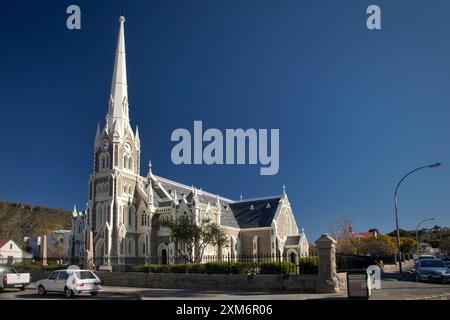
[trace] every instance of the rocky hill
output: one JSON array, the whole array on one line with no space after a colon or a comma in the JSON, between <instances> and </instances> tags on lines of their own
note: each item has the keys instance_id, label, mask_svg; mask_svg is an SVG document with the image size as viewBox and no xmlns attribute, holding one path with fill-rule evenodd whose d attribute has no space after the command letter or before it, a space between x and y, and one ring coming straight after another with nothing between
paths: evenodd
<instances>
[{"instance_id":1,"label":"rocky hill","mask_svg":"<svg viewBox=\"0 0 450 320\"><path fill-rule=\"evenodd\" d=\"M43 235L55 230L64 229L70 229L71 225L71 212L64 210L32 205L15 203L6 201L0 201L0 238L12 239L22 246L23 242L23 237Z\"/></svg>"}]
</instances>

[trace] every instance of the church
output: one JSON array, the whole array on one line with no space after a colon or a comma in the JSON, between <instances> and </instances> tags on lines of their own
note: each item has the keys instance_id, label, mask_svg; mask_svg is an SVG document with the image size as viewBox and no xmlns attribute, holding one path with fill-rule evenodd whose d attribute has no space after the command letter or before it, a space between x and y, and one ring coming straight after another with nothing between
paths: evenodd
<instances>
[{"instance_id":1,"label":"church","mask_svg":"<svg viewBox=\"0 0 450 320\"><path fill-rule=\"evenodd\" d=\"M121 15L109 105L104 128L97 127L94 146L94 168L88 182L88 201L86 210L82 213L74 209L72 221L72 238L70 249L72 257L84 261L89 258L94 261L95 266L111 267L123 264L156 263L165 264L176 260L179 249L171 238L170 230L161 223L169 220L176 221L182 217L199 224L206 218L218 224L227 235L229 245L225 248L208 247L204 255L220 255L236 257L244 255L280 255L296 263L300 257L308 254L309 246L303 229L299 229L285 190L279 196L234 200L212 194L202 190L158 176L154 172L150 162L146 176L141 175L140 159L141 143L137 126L135 130L131 127L129 113L124 23L126 19Z\"/></svg>"}]
</instances>

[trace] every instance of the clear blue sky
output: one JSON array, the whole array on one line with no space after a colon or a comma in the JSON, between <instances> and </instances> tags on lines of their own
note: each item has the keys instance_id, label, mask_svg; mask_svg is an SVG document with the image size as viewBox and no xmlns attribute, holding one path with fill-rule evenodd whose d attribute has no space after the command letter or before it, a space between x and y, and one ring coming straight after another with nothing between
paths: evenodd
<instances>
[{"instance_id":1,"label":"clear blue sky","mask_svg":"<svg viewBox=\"0 0 450 320\"><path fill-rule=\"evenodd\" d=\"M327 231L332 221L343 216L353 218L355 230L362 231L375 227L385 232L394 229L393 190L400 177L415 166L440 161L447 165L439 169L427 170L409 178L400 190L400 226L412 230L421 218L434 217L440 225L450 225L450 23L450 2L440 0L420 1L244 0L159 0L155 1L128 1L126 29L130 110L133 125L139 125L142 145L142 174L146 174L148 159L152 160L156 174L233 198L280 194L285 182L299 225L305 228L311 242ZM74 203L83 209L87 199L87 179L92 170L93 145L97 121L103 123L107 110L118 27L119 1L41 1L34 3L21 0L2 3L0 64L1 116L0 199L71 209ZM192 128L194 120L203 120L204 127L229 128L280 128L280 170L277 176L259 176L259 166L174 166L170 158L170 133L177 128ZM66 7L77 3L82 9L82 31L70 31L65 28ZM382 7L382 31L368 31L365 25L366 9L372 3Z\"/></svg>"}]
</instances>

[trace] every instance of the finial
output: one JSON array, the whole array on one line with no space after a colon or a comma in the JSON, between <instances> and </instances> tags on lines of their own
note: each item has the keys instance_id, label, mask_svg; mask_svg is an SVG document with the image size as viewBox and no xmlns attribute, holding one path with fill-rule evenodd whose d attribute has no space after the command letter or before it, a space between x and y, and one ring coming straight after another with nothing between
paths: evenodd
<instances>
[{"instance_id":1,"label":"finial","mask_svg":"<svg viewBox=\"0 0 450 320\"><path fill-rule=\"evenodd\" d=\"M284 183L283 186L283 195L286 196L286 187Z\"/></svg>"},{"instance_id":2,"label":"finial","mask_svg":"<svg viewBox=\"0 0 450 320\"><path fill-rule=\"evenodd\" d=\"M243 200L243 196L241 192L240 197L240 202L244 201Z\"/></svg>"},{"instance_id":3,"label":"finial","mask_svg":"<svg viewBox=\"0 0 450 320\"><path fill-rule=\"evenodd\" d=\"M73 212L77 212L77 208L75 204L74 207Z\"/></svg>"}]
</instances>

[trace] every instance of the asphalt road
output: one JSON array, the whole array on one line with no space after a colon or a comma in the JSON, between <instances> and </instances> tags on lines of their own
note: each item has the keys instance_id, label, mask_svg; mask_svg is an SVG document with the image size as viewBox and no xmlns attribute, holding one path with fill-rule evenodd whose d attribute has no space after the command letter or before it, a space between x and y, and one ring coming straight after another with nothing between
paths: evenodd
<instances>
[{"instance_id":1,"label":"asphalt road","mask_svg":"<svg viewBox=\"0 0 450 320\"><path fill-rule=\"evenodd\" d=\"M92 297L88 294L76 296L74 299L87 300L198 300L292 300L331 299L336 300L347 299L347 295L346 291L333 294L302 294L295 292L248 292L206 291L163 289L135 288L127 287L108 287L104 286L102 292L96 297ZM373 290L371 300L435 299L439 300L450 300L450 284L434 283L416 283L414 274L397 274L393 273L383 275L381 286L381 290ZM62 294L49 294L44 297L38 296L35 290L29 289L23 292L15 289L7 289L0 293L0 300L7 299L38 300L44 299L49 300L65 299Z\"/></svg>"}]
</instances>

